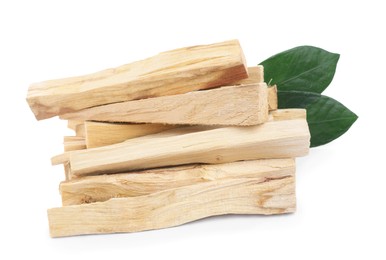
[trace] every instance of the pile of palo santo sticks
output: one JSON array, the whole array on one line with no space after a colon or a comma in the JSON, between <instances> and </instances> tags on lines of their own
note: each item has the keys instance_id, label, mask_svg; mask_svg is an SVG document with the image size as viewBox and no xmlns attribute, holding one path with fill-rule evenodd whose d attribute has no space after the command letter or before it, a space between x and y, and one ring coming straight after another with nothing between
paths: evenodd
<instances>
[{"instance_id":1,"label":"pile of palo santo sticks","mask_svg":"<svg viewBox=\"0 0 386 260\"><path fill-rule=\"evenodd\" d=\"M307 155L309 148L310 136L306 119L306 112L302 109L277 109L277 95L275 86L269 87L264 83L263 66L247 67L241 47L237 39L220 43L183 48L162 53L150 58L114 68L87 75L32 84L28 91L27 100L38 121L56 116L68 121L68 126L76 131L74 136L64 138L64 153L52 158L52 164L64 164L66 180L59 184L63 206L47 210L51 237L101 233L133 232L174 226L210 216L226 214L277 214L293 212L296 206L295 191L295 157Z\"/></svg>"}]
</instances>

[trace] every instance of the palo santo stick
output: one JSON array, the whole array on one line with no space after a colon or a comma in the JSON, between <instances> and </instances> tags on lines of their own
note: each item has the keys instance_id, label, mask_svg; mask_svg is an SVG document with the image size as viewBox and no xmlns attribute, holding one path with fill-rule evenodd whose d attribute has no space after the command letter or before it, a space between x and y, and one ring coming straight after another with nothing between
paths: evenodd
<instances>
[{"instance_id":1,"label":"palo santo stick","mask_svg":"<svg viewBox=\"0 0 386 260\"><path fill-rule=\"evenodd\" d=\"M247 126L260 124L266 122L268 115L268 100L267 87L265 83L259 83L235 87L232 86L202 91L191 92L183 94L130 101L95 107L72 113L61 115L61 119L78 120L76 121L89 120L115 122L156 123L166 124L211 125L234 125Z\"/></svg>"},{"instance_id":2,"label":"palo santo stick","mask_svg":"<svg viewBox=\"0 0 386 260\"><path fill-rule=\"evenodd\" d=\"M277 86L275 85L268 88L268 108L270 111L278 109L278 103L277 90Z\"/></svg>"},{"instance_id":3,"label":"palo santo stick","mask_svg":"<svg viewBox=\"0 0 386 260\"><path fill-rule=\"evenodd\" d=\"M96 122L90 121L86 121L84 125L85 129L86 142L87 148L91 148L109 145L122 142L129 139L161 132L167 130L172 129L178 127L173 125L155 124L136 124L114 123Z\"/></svg>"},{"instance_id":4,"label":"palo santo stick","mask_svg":"<svg viewBox=\"0 0 386 260\"><path fill-rule=\"evenodd\" d=\"M190 165L157 169L119 174L92 176L74 179L60 183L60 189L64 206L105 201L117 197L130 197L146 195L164 190L171 189L198 183L239 177L246 178L251 178L259 176L262 178L282 177L295 172L294 159L260 159L262 160L236 162L223 164L209 165Z\"/></svg>"},{"instance_id":5,"label":"palo santo stick","mask_svg":"<svg viewBox=\"0 0 386 260\"><path fill-rule=\"evenodd\" d=\"M200 131L204 131L218 128L220 127L208 126L194 126L192 127L181 127L161 132L157 134L148 135L128 140L125 142L129 142L132 144L137 143L143 143L146 141L150 143L156 139L167 137L176 136L184 134L197 132ZM306 119L306 109L279 109L274 111L271 111L268 120L271 121L289 120L296 119ZM65 163L69 162L71 153L75 155L76 151L72 152L69 152L54 156L51 160L52 165L56 165Z\"/></svg>"},{"instance_id":6,"label":"palo santo stick","mask_svg":"<svg viewBox=\"0 0 386 260\"><path fill-rule=\"evenodd\" d=\"M250 84L263 83L264 81L264 67L261 65L257 65L259 66L252 67L248 67L248 74L249 74L248 78L242 79L227 85L245 85Z\"/></svg>"},{"instance_id":7,"label":"palo santo stick","mask_svg":"<svg viewBox=\"0 0 386 260\"><path fill-rule=\"evenodd\" d=\"M78 150L85 149L86 149L86 144L85 139L84 137L76 136L64 136L64 142L63 140L64 150L65 152Z\"/></svg>"},{"instance_id":8,"label":"palo santo stick","mask_svg":"<svg viewBox=\"0 0 386 260\"><path fill-rule=\"evenodd\" d=\"M217 128L214 126L186 126L184 127L172 128L168 130L163 131L159 133L148 135L142 136L140 137L127 140L127 142L129 142L132 144L137 144L146 142L150 142L156 139L159 139L167 137L176 136L184 134L197 132L202 131L204 131ZM60 164L69 163L70 158L71 154L74 154L78 151L72 151L70 152L66 152L62 154L57 155L51 158L51 161L52 165L56 165Z\"/></svg>"},{"instance_id":9,"label":"palo santo stick","mask_svg":"<svg viewBox=\"0 0 386 260\"><path fill-rule=\"evenodd\" d=\"M80 121L70 120L67 122L67 126L68 128L73 130L76 131L76 127L79 125L83 124L83 121Z\"/></svg>"},{"instance_id":10,"label":"palo santo stick","mask_svg":"<svg viewBox=\"0 0 386 260\"><path fill-rule=\"evenodd\" d=\"M75 129L76 136L85 138L85 124L83 123L78 125L77 125Z\"/></svg>"},{"instance_id":11,"label":"palo santo stick","mask_svg":"<svg viewBox=\"0 0 386 260\"><path fill-rule=\"evenodd\" d=\"M91 107L112 103L145 98L178 94L220 86L248 77L245 59L238 40L233 40L209 45L203 45L183 48L161 53L153 57L118 67L83 76L48 81L32 84L29 88L27 99L31 109L38 120L49 118L58 115L76 111Z\"/></svg>"},{"instance_id":12,"label":"palo santo stick","mask_svg":"<svg viewBox=\"0 0 386 260\"><path fill-rule=\"evenodd\" d=\"M292 164L291 170L279 175L274 175L270 172L262 172L255 168L255 162L242 162L244 166L232 171L233 177L216 179L216 173L210 173L209 178L215 177L214 180L166 190L137 197L119 198L114 198L107 201L88 204L68 206L48 210L50 233L52 237L57 237L87 234L114 233L119 232L133 232L170 227L179 225L196 220L211 216L227 214L262 214L267 215L294 212L296 206L294 168Z\"/></svg>"},{"instance_id":13,"label":"palo santo stick","mask_svg":"<svg viewBox=\"0 0 386 260\"><path fill-rule=\"evenodd\" d=\"M85 136L87 148L93 148L112 144L122 142L128 139L160 132L169 129L179 126L159 124L139 124L98 122L88 121L83 124L81 121L77 121L69 120L68 122L69 128L74 129L77 136ZM249 77L232 83L231 85L241 85L257 83L263 83L264 79L263 66L259 65L255 67L249 67L248 70ZM270 88L268 90L268 102L269 110L277 109L277 96L276 89Z\"/></svg>"},{"instance_id":14,"label":"palo santo stick","mask_svg":"<svg viewBox=\"0 0 386 260\"><path fill-rule=\"evenodd\" d=\"M138 142L134 139L121 143L108 146L79 151L70 155L70 163L72 174L79 176L121 172L133 170L194 163L206 163L213 164L230 162L242 160L250 160L266 158L283 158L303 156L307 154L309 149L310 136L306 119L293 119L295 120L272 121L261 125L248 127L226 127L174 136L152 139L142 142Z\"/></svg>"}]
</instances>

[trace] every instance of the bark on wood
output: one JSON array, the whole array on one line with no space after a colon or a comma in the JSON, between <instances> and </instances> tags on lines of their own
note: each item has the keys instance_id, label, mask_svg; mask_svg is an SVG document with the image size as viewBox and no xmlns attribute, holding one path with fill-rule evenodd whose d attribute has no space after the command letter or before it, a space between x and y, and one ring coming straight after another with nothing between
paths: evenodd
<instances>
[{"instance_id":1,"label":"bark on wood","mask_svg":"<svg viewBox=\"0 0 386 260\"><path fill-rule=\"evenodd\" d=\"M29 89L27 99L31 109L38 120L48 118L62 114L76 111L95 106L131 100L161 96L179 94L201 89L207 89L227 84L248 77L245 59L238 41L233 40L214 44L189 47L161 53L153 57L118 67L83 76L48 81L32 84Z\"/></svg>"},{"instance_id":2,"label":"bark on wood","mask_svg":"<svg viewBox=\"0 0 386 260\"><path fill-rule=\"evenodd\" d=\"M123 197L132 197L146 195L164 190L210 181L235 178L236 177L251 178L259 175L263 178L268 178L285 176L295 171L294 159L262 159L253 161L243 161L223 164L207 165L192 165L172 167L118 174L92 176L88 176L67 181L60 183L60 189L64 206L105 201L112 198Z\"/></svg>"},{"instance_id":3,"label":"bark on wood","mask_svg":"<svg viewBox=\"0 0 386 260\"><path fill-rule=\"evenodd\" d=\"M267 215L294 212L296 205L294 171L278 176L274 176L270 173L265 174L260 172L246 176L218 179L162 191L143 196L123 198L114 198L107 201L88 204L68 206L48 210L48 215L51 237L57 237L87 234L113 233L120 232L131 232L172 227L196 220L211 216L227 214L262 214ZM245 167L241 167L239 173L243 175Z\"/></svg>"},{"instance_id":4,"label":"bark on wood","mask_svg":"<svg viewBox=\"0 0 386 260\"><path fill-rule=\"evenodd\" d=\"M283 158L303 156L308 153L310 136L306 119L293 119L295 120L272 121L258 126L242 127L226 127L174 136L150 139L139 142L135 139L129 140L125 142L108 146L78 151L70 155L70 165L73 174L79 176L121 172L133 170L194 163L206 163L213 164L230 162L242 160L250 160L266 158Z\"/></svg>"}]
</instances>

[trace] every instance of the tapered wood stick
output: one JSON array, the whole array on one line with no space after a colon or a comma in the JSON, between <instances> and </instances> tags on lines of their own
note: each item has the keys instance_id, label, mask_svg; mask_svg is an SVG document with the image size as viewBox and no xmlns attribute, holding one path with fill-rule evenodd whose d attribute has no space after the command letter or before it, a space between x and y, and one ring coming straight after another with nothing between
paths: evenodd
<instances>
[{"instance_id":1,"label":"tapered wood stick","mask_svg":"<svg viewBox=\"0 0 386 260\"><path fill-rule=\"evenodd\" d=\"M78 178L63 182L60 184L63 206L104 201L117 197L130 197L146 195L164 190L205 182L216 180L229 179L237 177L252 178L259 176L266 178L285 176L293 173L295 168L293 159L263 159L252 161L243 161L223 164L207 165L190 165L147 170L120 174L103 175L95 176L87 176L82 178Z\"/></svg>"},{"instance_id":2,"label":"tapered wood stick","mask_svg":"<svg viewBox=\"0 0 386 260\"><path fill-rule=\"evenodd\" d=\"M120 198L114 198L107 201L88 204L68 206L48 210L48 215L51 237L57 237L87 234L113 233L120 232L132 232L170 227L211 216L227 214L279 214L293 212L296 206L294 168L282 175L277 175L262 172L252 173L255 166L253 162L244 162L244 167L240 167L238 173L231 177L217 179L214 172L207 176L214 179L208 181L171 189L136 197ZM252 174L243 174L248 171Z\"/></svg>"},{"instance_id":3,"label":"tapered wood stick","mask_svg":"<svg viewBox=\"0 0 386 260\"><path fill-rule=\"evenodd\" d=\"M31 109L38 120L48 118L65 113L73 112L90 107L106 104L138 99L183 93L220 86L248 77L246 65L242 50L237 40L233 40L214 44L189 47L161 53L153 57L118 67L83 76L48 81L32 84L29 89L27 99Z\"/></svg>"},{"instance_id":4,"label":"tapered wood stick","mask_svg":"<svg viewBox=\"0 0 386 260\"><path fill-rule=\"evenodd\" d=\"M76 121L89 120L116 122L148 123L202 125L239 125L244 126L260 124L266 122L268 115L268 98L267 87L265 83L261 83L234 87L223 87L209 90L192 92L183 94L130 101L95 107L72 113L61 115L61 119L78 120Z\"/></svg>"},{"instance_id":5,"label":"tapered wood stick","mask_svg":"<svg viewBox=\"0 0 386 260\"><path fill-rule=\"evenodd\" d=\"M157 139L191 133L219 128L214 126L196 126L192 127L181 127L174 129L170 129L156 134L148 135L125 141L132 144L136 143L137 144L144 143L146 140L149 144L153 141ZM295 119L306 119L306 109L278 109L280 110L271 111L268 120L271 121L292 120ZM56 165L65 163L69 162L71 153L76 155L77 151L72 151L74 152L69 152L55 156L51 160L52 165Z\"/></svg>"},{"instance_id":6,"label":"tapered wood stick","mask_svg":"<svg viewBox=\"0 0 386 260\"><path fill-rule=\"evenodd\" d=\"M175 128L180 126L171 125L157 124L138 124L116 123L96 122L90 121L86 121L84 125L85 125L85 130L86 142L87 148L92 148L114 144L122 142L126 140L134 138L161 132L167 130Z\"/></svg>"},{"instance_id":7,"label":"tapered wood stick","mask_svg":"<svg viewBox=\"0 0 386 260\"><path fill-rule=\"evenodd\" d=\"M247 127L226 127L174 136L152 139L142 142L130 141L103 147L79 151L70 155L70 163L72 174L79 176L121 172L141 169L193 163L208 163L212 164L230 162L242 160L250 160L266 158L282 158L302 156L308 154L310 136L307 123L305 119L288 120L268 122L262 125Z\"/></svg>"}]
</instances>

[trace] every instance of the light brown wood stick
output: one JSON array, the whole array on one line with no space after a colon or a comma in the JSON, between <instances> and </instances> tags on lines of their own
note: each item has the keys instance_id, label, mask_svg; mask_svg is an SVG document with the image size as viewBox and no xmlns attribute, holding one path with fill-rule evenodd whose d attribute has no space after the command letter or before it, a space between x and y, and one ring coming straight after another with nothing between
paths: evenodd
<instances>
[{"instance_id":1,"label":"light brown wood stick","mask_svg":"<svg viewBox=\"0 0 386 260\"><path fill-rule=\"evenodd\" d=\"M242 79L231 83L226 85L232 86L233 85L243 85L259 83L263 83L264 81L264 67L261 65L257 65L259 66L249 67L248 68L248 78Z\"/></svg>"},{"instance_id":2,"label":"light brown wood stick","mask_svg":"<svg viewBox=\"0 0 386 260\"><path fill-rule=\"evenodd\" d=\"M192 127L181 127L174 129L170 129L156 134L148 135L128 140L126 142L136 143L140 143L147 142L151 143L153 140L166 137L177 136L183 134L192 133L200 131L204 131L219 128L214 126L194 126ZM271 112L270 113L268 121L273 121L288 120L297 119L306 119L306 109L279 109ZM65 153L52 157L51 161L52 165L56 165L65 163L70 161L70 155L76 153L76 151L72 151L74 152L69 152Z\"/></svg>"},{"instance_id":3,"label":"light brown wood stick","mask_svg":"<svg viewBox=\"0 0 386 260\"><path fill-rule=\"evenodd\" d=\"M77 127L85 122L81 121L76 121L70 120L67 122L67 126L68 128L73 130L76 131L76 127Z\"/></svg>"},{"instance_id":4,"label":"light brown wood stick","mask_svg":"<svg viewBox=\"0 0 386 260\"><path fill-rule=\"evenodd\" d=\"M49 118L58 115L76 111L90 107L131 100L168 95L179 94L201 89L207 89L227 84L248 77L245 59L238 40L232 40L219 43L183 48L161 53L153 57L114 68L83 76L48 81L32 84L29 88L27 98L30 107L38 120Z\"/></svg>"},{"instance_id":5,"label":"light brown wood stick","mask_svg":"<svg viewBox=\"0 0 386 260\"><path fill-rule=\"evenodd\" d=\"M268 115L268 98L267 87L265 83L259 83L234 87L232 86L202 91L196 91L183 94L138 100L117 103L85 109L77 112L61 115L61 119L75 120L79 121L90 120L110 122L154 123L166 124L209 125L236 125L247 126L260 124L266 122Z\"/></svg>"},{"instance_id":6,"label":"light brown wood stick","mask_svg":"<svg viewBox=\"0 0 386 260\"><path fill-rule=\"evenodd\" d=\"M266 158L283 158L303 156L308 153L310 136L306 119L293 119L295 120L272 121L261 125L248 127L226 127L174 136L152 139L142 142L137 142L133 139L125 142L108 146L78 151L70 155L70 163L72 174L79 176L121 172L142 169L193 163L206 163L213 164L230 162L242 160L250 160Z\"/></svg>"},{"instance_id":7,"label":"light brown wood stick","mask_svg":"<svg viewBox=\"0 0 386 260\"><path fill-rule=\"evenodd\" d=\"M123 197L132 197L146 195L164 190L205 182L224 179L229 179L237 177L252 178L261 175L261 178L268 178L284 176L295 171L294 159L262 159L253 161L243 161L223 164L207 165L190 165L147 170L127 173L93 176L88 176L67 181L61 183L60 188L62 200L64 206L105 201L112 198Z\"/></svg>"},{"instance_id":8,"label":"light brown wood stick","mask_svg":"<svg viewBox=\"0 0 386 260\"><path fill-rule=\"evenodd\" d=\"M270 111L273 110L277 110L278 108L278 102L277 91L277 87L275 84L274 86L270 86L268 89L268 108Z\"/></svg>"},{"instance_id":9,"label":"light brown wood stick","mask_svg":"<svg viewBox=\"0 0 386 260\"><path fill-rule=\"evenodd\" d=\"M90 121L86 121L84 125L85 125L85 132L86 142L87 148L92 148L109 145L122 142L126 140L134 138L152 134L179 127L174 125L154 124L138 124L116 123L96 122Z\"/></svg>"},{"instance_id":10,"label":"light brown wood stick","mask_svg":"<svg viewBox=\"0 0 386 260\"><path fill-rule=\"evenodd\" d=\"M70 136L66 136L64 139L63 146L64 144L64 151L67 152L72 151L85 149L87 148L85 138L76 136L74 137Z\"/></svg>"},{"instance_id":11,"label":"light brown wood stick","mask_svg":"<svg viewBox=\"0 0 386 260\"><path fill-rule=\"evenodd\" d=\"M85 128L85 124L83 123L78 125L77 125L75 129L75 132L76 136L85 138L85 133L86 135Z\"/></svg>"},{"instance_id":12,"label":"light brown wood stick","mask_svg":"<svg viewBox=\"0 0 386 260\"><path fill-rule=\"evenodd\" d=\"M228 214L262 214L267 215L294 212L296 205L294 168L281 175L275 175L258 171L254 174L252 173L255 168L254 162L245 162L244 166L239 169L238 174L228 178L218 179L202 182L136 197L120 198L114 198L107 201L49 209L48 215L51 237L57 237L87 234L92 234L126 232L133 232L171 227L207 217ZM251 172L247 176L243 172ZM209 178L216 174L212 173Z\"/></svg>"}]
</instances>

